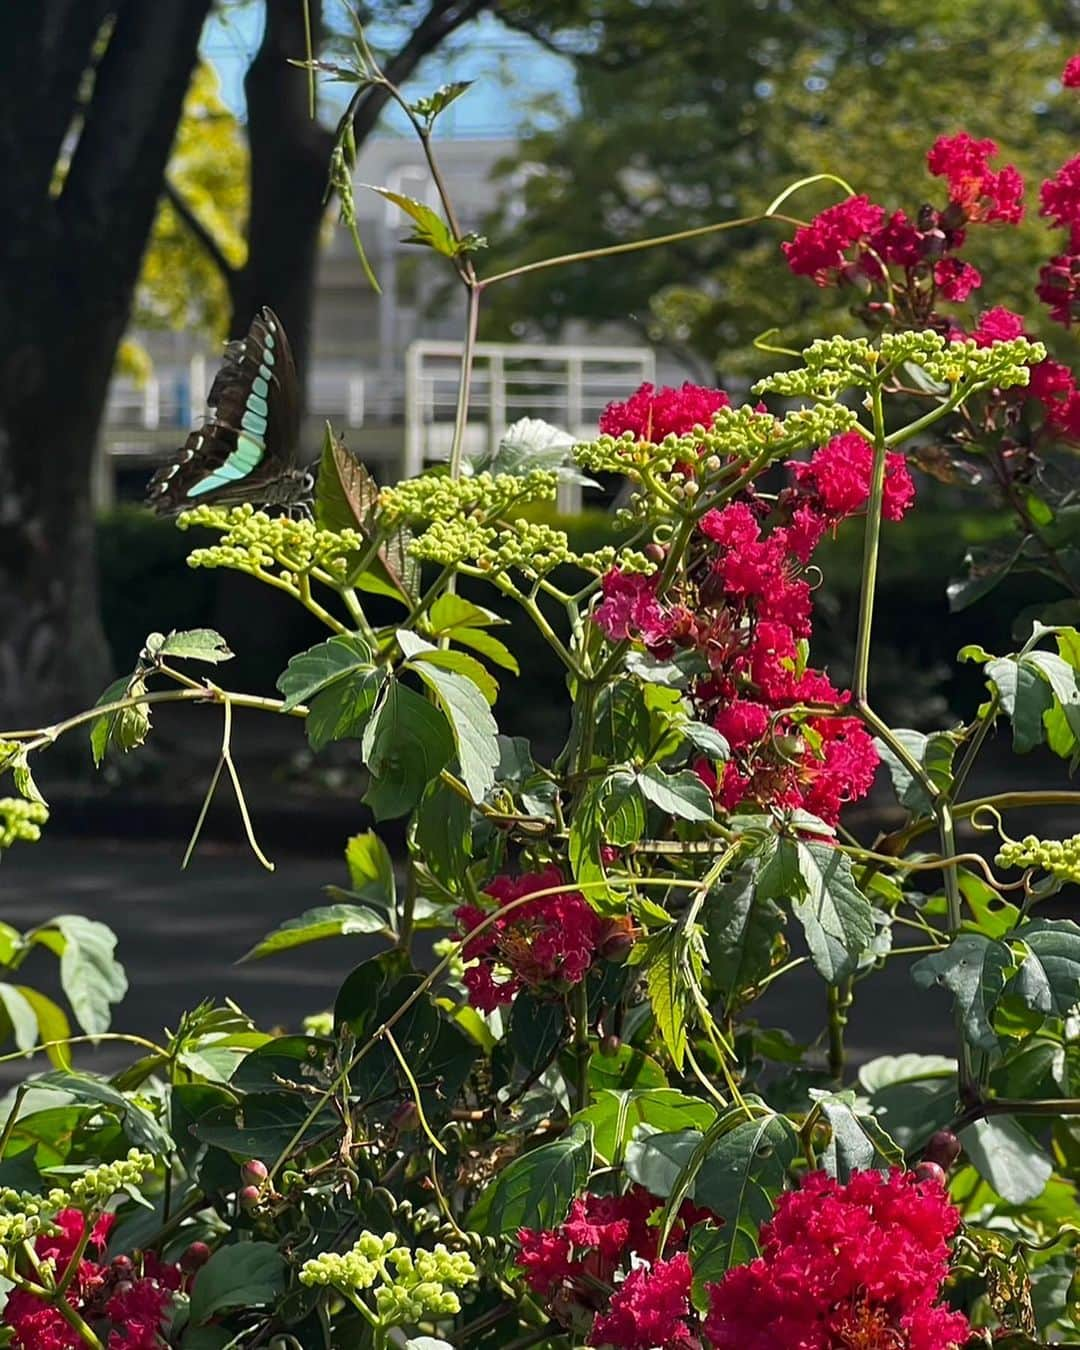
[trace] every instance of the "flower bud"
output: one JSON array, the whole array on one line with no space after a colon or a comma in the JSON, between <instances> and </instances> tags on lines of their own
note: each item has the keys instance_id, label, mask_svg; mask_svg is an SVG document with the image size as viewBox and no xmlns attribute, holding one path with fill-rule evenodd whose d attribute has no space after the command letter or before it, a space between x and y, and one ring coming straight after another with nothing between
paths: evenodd
<instances>
[{"instance_id":1,"label":"flower bud","mask_svg":"<svg viewBox=\"0 0 1080 1350\"><path fill-rule=\"evenodd\" d=\"M182 1255L179 1263L183 1271L188 1274L192 1274L201 1268L209 1260L211 1253L209 1246L203 1241L193 1241Z\"/></svg>"},{"instance_id":2,"label":"flower bud","mask_svg":"<svg viewBox=\"0 0 1080 1350\"><path fill-rule=\"evenodd\" d=\"M944 1170L937 1162L922 1161L914 1168L914 1175L919 1182L932 1182L945 1187L947 1178Z\"/></svg>"},{"instance_id":3,"label":"flower bud","mask_svg":"<svg viewBox=\"0 0 1080 1350\"><path fill-rule=\"evenodd\" d=\"M268 1178L268 1170L265 1164L257 1159L251 1159L244 1163L241 1170L241 1175L245 1185L260 1187Z\"/></svg>"},{"instance_id":4,"label":"flower bud","mask_svg":"<svg viewBox=\"0 0 1080 1350\"><path fill-rule=\"evenodd\" d=\"M238 1194L238 1200L240 1208L245 1211L251 1211L258 1207L261 1202L261 1196L259 1188L252 1185L242 1187Z\"/></svg>"},{"instance_id":5,"label":"flower bud","mask_svg":"<svg viewBox=\"0 0 1080 1350\"><path fill-rule=\"evenodd\" d=\"M630 933L623 931L612 934L601 946L599 953L604 959L615 964L620 964L625 961L633 945L634 939Z\"/></svg>"},{"instance_id":6,"label":"flower bud","mask_svg":"<svg viewBox=\"0 0 1080 1350\"><path fill-rule=\"evenodd\" d=\"M923 1151L923 1161L930 1163L935 1163L943 1169L947 1169L955 1163L960 1154L962 1146L957 1136L951 1130L943 1129L934 1133Z\"/></svg>"},{"instance_id":7,"label":"flower bud","mask_svg":"<svg viewBox=\"0 0 1080 1350\"><path fill-rule=\"evenodd\" d=\"M416 1129L418 1122L418 1114L416 1103L410 1099L400 1103L391 1116L390 1125L400 1133L409 1132Z\"/></svg>"},{"instance_id":8,"label":"flower bud","mask_svg":"<svg viewBox=\"0 0 1080 1350\"><path fill-rule=\"evenodd\" d=\"M613 1034L607 1034L601 1040L599 1046L599 1051L602 1056L610 1058L615 1056L621 1047L621 1038Z\"/></svg>"}]
</instances>

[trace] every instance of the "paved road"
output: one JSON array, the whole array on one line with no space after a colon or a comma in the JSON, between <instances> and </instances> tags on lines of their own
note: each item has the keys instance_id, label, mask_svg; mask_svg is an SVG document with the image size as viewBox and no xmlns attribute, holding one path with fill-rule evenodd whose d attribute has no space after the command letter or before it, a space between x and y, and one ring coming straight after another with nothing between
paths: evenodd
<instances>
[{"instance_id":1,"label":"paved road","mask_svg":"<svg viewBox=\"0 0 1080 1350\"><path fill-rule=\"evenodd\" d=\"M323 901L322 885L345 880L339 852L322 857L279 856L275 873L266 873L244 849L208 844L201 847L187 872L180 871L180 844L67 840L53 836L40 846L12 848L0 867L0 918L24 929L60 913L79 913L108 923L119 936L118 954L128 969L131 990L115 1015L115 1029L153 1035L202 998L233 997L262 1027L295 1029L303 1015L331 1006L337 986L351 967L378 949L378 940L361 937L339 938L311 945L283 956L245 965L234 964L257 940L282 922ZM862 987L850 1028L849 1043L857 1061L900 1050L948 1053L952 1046L945 996L916 989L902 960L898 959ZM757 1005L762 1024L783 1026L799 1038L822 1024L825 987L812 971L801 969L778 981L768 997ZM48 991L55 990L55 960L43 950L29 958L21 977ZM81 1062L107 1072L126 1061L126 1050L110 1045L81 1055ZM0 1082L21 1077L20 1065L0 1066Z\"/></svg>"}]
</instances>

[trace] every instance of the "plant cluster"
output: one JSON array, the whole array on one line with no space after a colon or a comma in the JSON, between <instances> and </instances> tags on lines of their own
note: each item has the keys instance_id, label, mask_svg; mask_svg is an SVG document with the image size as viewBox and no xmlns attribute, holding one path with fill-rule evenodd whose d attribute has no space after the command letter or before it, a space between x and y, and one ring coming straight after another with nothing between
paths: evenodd
<instances>
[{"instance_id":1,"label":"plant cluster","mask_svg":"<svg viewBox=\"0 0 1080 1350\"><path fill-rule=\"evenodd\" d=\"M288 593L328 630L277 677L278 698L237 693L203 673L232 656L216 632L155 633L98 705L54 726L6 733L0 745L18 800L40 808L29 759L81 726L98 761L142 744L159 701L212 705L223 717L221 757L206 799L228 771L255 856L266 865L231 752L232 717L242 710L296 718L315 751L344 742L366 773L365 807L376 822L403 821L403 858L370 829L346 843L347 885L262 939L246 959L293 958L306 943L363 934L383 945L344 979L331 1007L285 1035L262 1032L233 1004L198 1006L161 1037L121 1036L138 1054L112 1077L73 1068L67 1015L29 987L0 984L18 1053L48 1049L54 1066L13 1093L0 1139L7 1344L109 1350L343 1350L348 1347L664 1350L953 1350L982 1343L1034 1348L1080 1337L1074 1225L1080 1170L1080 927L1051 906L1077 878L1078 840L1008 835L1011 813L1080 802L1071 788L970 796L969 780L993 732L1008 727L1015 748L1080 762L1080 629L1056 600L1023 620L1014 652L964 648L988 694L963 720L932 732L889 726L872 703L873 624L882 535L916 509L918 470L986 459L1024 532L1014 555L1052 577L1071 575L1068 492L1050 493L1042 469L1072 445L1072 377L1004 311L960 312L984 282L961 255L969 229L1008 228L1023 209L1023 184L990 143L955 134L929 152L944 199L910 217L855 194L794 230L786 261L818 284L850 287L872 330L866 338L823 338L757 385L742 408L718 388L644 389L606 409L595 439L567 453L566 437L535 423L511 428L491 463L470 465L464 455L471 362L485 277L445 195L440 210L390 194L464 288L469 312L457 430L448 465L381 491L328 430L310 522L205 504L182 520L220 533L191 565L233 569ZM849 1073L844 1034L863 983L899 957L955 1021L955 1055L883 1054ZM570 733L549 764L495 722L500 680L521 673L501 630L509 606L538 628L565 670ZM36 942L58 954L67 995L89 1038L101 1039L124 984L107 932L66 915L29 934L0 930L0 959L12 970ZM813 664L814 589L835 532L856 526L865 541L850 688ZM620 545L583 555L529 510L553 498L560 473L617 473L629 484ZM767 1023L761 996L799 967L820 981L822 1022L799 1039ZM384 79L362 41L339 77L399 100L432 160L432 123L463 87L411 104ZM868 841L843 814L878 782L892 784L896 826ZM1042 206L1055 227L1073 228L1070 166L1044 185ZM1061 253L1052 261L1055 314L1072 318ZM963 824L996 840L986 852L957 844Z\"/></svg>"}]
</instances>

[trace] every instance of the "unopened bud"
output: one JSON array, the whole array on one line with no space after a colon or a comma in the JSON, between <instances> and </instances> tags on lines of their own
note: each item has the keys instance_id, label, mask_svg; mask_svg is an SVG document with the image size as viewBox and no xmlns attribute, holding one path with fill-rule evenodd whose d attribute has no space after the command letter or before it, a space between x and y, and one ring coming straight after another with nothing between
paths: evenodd
<instances>
[{"instance_id":1,"label":"unopened bud","mask_svg":"<svg viewBox=\"0 0 1080 1350\"><path fill-rule=\"evenodd\" d=\"M950 1130L944 1129L936 1132L932 1135L923 1152L923 1161L931 1163L935 1163L944 1169L948 1169L955 1163L961 1152L962 1147L959 1138Z\"/></svg>"},{"instance_id":2,"label":"unopened bud","mask_svg":"<svg viewBox=\"0 0 1080 1350\"><path fill-rule=\"evenodd\" d=\"M922 1161L915 1167L914 1174L919 1182L933 1182L944 1187L946 1183L946 1175L944 1169L936 1162Z\"/></svg>"},{"instance_id":3,"label":"unopened bud","mask_svg":"<svg viewBox=\"0 0 1080 1350\"><path fill-rule=\"evenodd\" d=\"M605 1057L614 1057L618 1052L622 1044L621 1038L613 1034L607 1034L601 1040L599 1046L600 1054Z\"/></svg>"},{"instance_id":4,"label":"unopened bud","mask_svg":"<svg viewBox=\"0 0 1080 1350\"><path fill-rule=\"evenodd\" d=\"M247 1211L253 1210L258 1207L261 1202L261 1194L258 1187L250 1185L241 1189L238 1194L238 1201L241 1209Z\"/></svg>"},{"instance_id":5,"label":"unopened bud","mask_svg":"<svg viewBox=\"0 0 1080 1350\"><path fill-rule=\"evenodd\" d=\"M182 1255L179 1264L185 1273L192 1274L201 1268L209 1260L211 1253L209 1246L203 1241L193 1241Z\"/></svg>"},{"instance_id":6,"label":"unopened bud","mask_svg":"<svg viewBox=\"0 0 1080 1350\"><path fill-rule=\"evenodd\" d=\"M251 1159L244 1163L241 1169L242 1178L246 1185L259 1187L267 1180L269 1174L266 1166L261 1160Z\"/></svg>"}]
</instances>

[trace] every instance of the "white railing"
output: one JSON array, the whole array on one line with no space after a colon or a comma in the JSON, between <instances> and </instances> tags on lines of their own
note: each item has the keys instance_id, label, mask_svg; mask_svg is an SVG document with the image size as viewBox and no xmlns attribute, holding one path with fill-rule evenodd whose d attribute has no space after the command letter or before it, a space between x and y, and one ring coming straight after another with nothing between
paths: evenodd
<instances>
[{"instance_id":1,"label":"white railing","mask_svg":"<svg viewBox=\"0 0 1080 1350\"><path fill-rule=\"evenodd\" d=\"M477 343L465 443L466 454L480 454L486 446L494 449L508 425L524 417L542 418L578 436L593 435L599 415L610 401L627 397L644 381L655 381L655 354L645 347ZM412 343L406 353L404 476L415 476L429 462L447 458L449 451L457 402L462 346L460 342L423 340Z\"/></svg>"}]
</instances>

